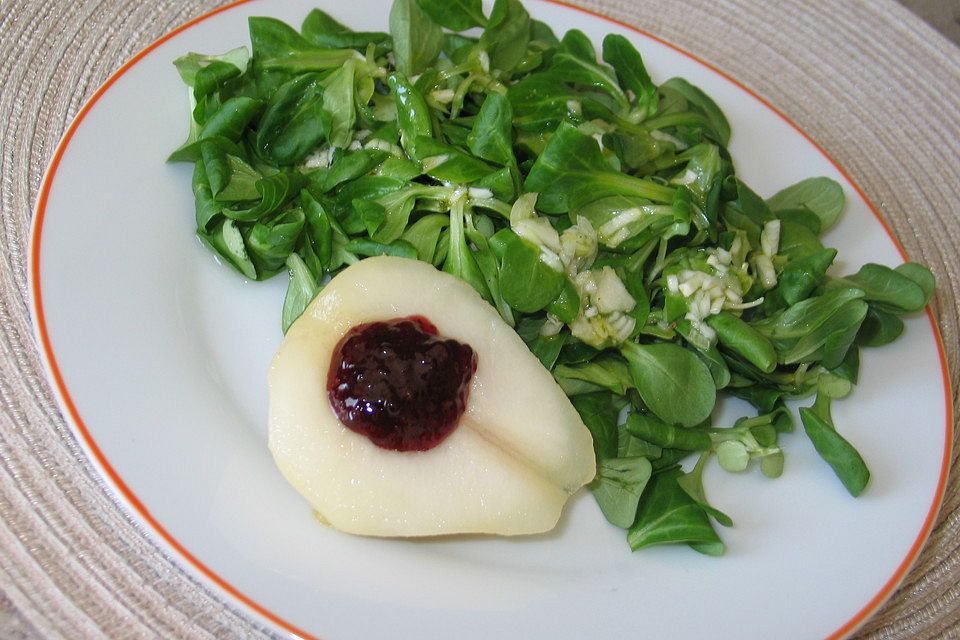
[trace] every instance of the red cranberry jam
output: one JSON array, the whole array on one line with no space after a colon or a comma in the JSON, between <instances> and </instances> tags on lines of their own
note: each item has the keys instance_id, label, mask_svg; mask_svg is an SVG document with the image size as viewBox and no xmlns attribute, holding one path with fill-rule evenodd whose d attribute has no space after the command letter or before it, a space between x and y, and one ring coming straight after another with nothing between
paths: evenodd
<instances>
[{"instance_id":1,"label":"red cranberry jam","mask_svg":"<svg viewBox=\"0 0 960 640\"><path fill-rule=\"evenodd\" d=\"M439 337L435 326L421 315L363 324L350 329L334 350L328 378L328 395L334 412L346 427L369 438L376 446L397 451L425 451L438 445L453 431L466 407L470 381L477 367L477 356L470 346L454 340Z\"/></svg>"}]
</instances>

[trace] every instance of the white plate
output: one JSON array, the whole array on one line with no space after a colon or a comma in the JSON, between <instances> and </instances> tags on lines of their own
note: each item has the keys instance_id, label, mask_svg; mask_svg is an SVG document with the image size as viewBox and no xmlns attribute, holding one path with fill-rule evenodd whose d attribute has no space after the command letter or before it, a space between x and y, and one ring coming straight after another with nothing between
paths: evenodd
<instances>
[{"instance_id":1,"label":"white plate","mask_svg":"<svg viewBox=\"0 0 960 640\"><path fill-rule=\"evenodd\" d=\"M220 52L248 42L245 21L249 15L271 15L299 25L314 0L267 0L230 6L163 39L118 72L81 112L52 161L35 217L31 274L38 334L55 387L78 437L119 497L189 568L282 629L332 640L381 637L456 638L583 638L606 632L632 637L836 638L852 631L890 595L926 540L943 493L949 455L950 413L943 356L930 316L908 319L906 334L896 345L863 353L862 381L851 398L835 405L835 421L870 464L874 476L864 496L852 500L800 432L784 437L788 465L782 478L771 482L755 471L734 476L710 467L706 484L712 502L735 518L736 528L720 531L729 548L724 558L707 558L685 548L657 548L631 554L620 531L608 525L586 492L575 498L556 533L527 539L375 540L342 535L317 524L306 505L279 476L265 447L266 368L282 336L278 325L285 278L263 284L249 283L216 262L194 238L189 165L165 165L164 159L187 135L186 92L170 62L185 51ZM732 120L732 151L740 175L763 195L804 177L825 174L846 184L849 211L825 241L841 249L839 270L852 272L866 260L896 265L903 257L871 208L824 153L773 109L718 72L655 39L567 7L531 0L529 10L559 32L578 27L597 41L608 31L624 34L638 45L655 80L683 75L712 95ZM387 9L383 0L328 4L338 19L357 28L385 28Z\"/></svg>"}]
</instances>

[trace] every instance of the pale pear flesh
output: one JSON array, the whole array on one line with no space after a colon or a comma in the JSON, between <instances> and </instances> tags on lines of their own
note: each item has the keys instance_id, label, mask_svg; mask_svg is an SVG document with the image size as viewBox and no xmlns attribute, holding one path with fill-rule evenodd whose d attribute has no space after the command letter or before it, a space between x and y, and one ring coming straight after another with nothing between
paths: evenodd
<instances>
[{"instance_id":1,"label":"pale pear flesh","mask_svg":"<svg viewBox=\"0 0 960 640\"><path fill-rule=\"evenodd\" d=\"M333 278L289 330L270 368L269 446L281 473L323 519L341 531L370 536L430 536L462 533L531 534L553 529L569 496L595 476L595 461L591 436L567 397L511 327L466 283L423 262L397 257L378 257L361 260ZM345 428L333 412L327 396L327 375L333 351L346 332L359 324L422 315L436 326L440 336L469 344L477 354L477 369L471 381L466 411L454 431L441 444L427 451L398 452L375 446L367 437Z\"/></svg>"}]
</instances>

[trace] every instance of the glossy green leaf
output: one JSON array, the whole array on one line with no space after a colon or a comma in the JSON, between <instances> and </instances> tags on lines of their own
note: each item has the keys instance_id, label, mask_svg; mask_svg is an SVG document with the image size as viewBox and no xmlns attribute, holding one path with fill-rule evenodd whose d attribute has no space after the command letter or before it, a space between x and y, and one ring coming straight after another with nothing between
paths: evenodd
<instances>
[{"instance_id":1,"label":"glossy green leaf","mask_svg":"<svg viewBox=\"0 0 960 640\"><path fill-rule=\"evenodd\" d=\"M336 49L351 48L365 51L370 43L387 46L391 44L389 34L381 32L357 32L340 23L327 13L315 8L311 10L302 23L301 30L303 37L311 43L321 48Z\"/></svg>"},{"instance_id":2,"label":"glossy green leaf","mask_svg":"<svg viewBox=\"0 0 960 640\"><path fill-rule=\"evenodd\" d=\"M710 457L709 454L703 454L690 472L680 475L677 479L678 484L705 512L723 526L732 527L734 522L727 514L711 506L707 501L703 485L703 472Z\"/></svg>"},{"instance_id":3,"label":"glossy green leaf","mask_svg":"<svg viewBox=\"0 0 960 640\"><path fill-rule=\"evenodd\" d=\"M486 162L451 145L446 144L431 137L421 136L416 139L414 143L417 155L424 167L424 173L442 182L457 184L467 184L477 181L493 172L494 168Z\"/></svg>"},{"instance_id":4,"label":"glossy green leaf","mask_svg":"<svg viewBox=\"0 0 960 640\"><path fill-rule=\"evenodd\" d=\"M514 125L520 130L533 132L540 138L544 132L552 130L564 119L579 119L590 115L613 117L611 109L604 104L598 94L585 93L571 88L565 84L561 76L551 73L535 73L510 86L507 95L514 113Z\"/></svg>"},{"instance_id":5,"label":"glossy green leaf","mask_svg":"<svg viewBox=\"0 0 960 640\"><path fill-rule=\"evenodd\" d=\"M832 281L829 286L853 286L863 291L864 299L879 309L892 313L901 314L919 311L928 303L930 290L930 279L925 278L916 268L907 273L923 280L923 286L903 273L879 264L867 263L856 274Z\"/></svg>"},{"instance_id":6,"label":"glossy green leaf","mask_svg":"<svg viewBox=\"0 0 960 640\"><path fill-rule=\"evenodd\" d=\"M332 146L339 148L345 148L352 142L356 117L354 105L355 71L355 61L349 60L323 80L323 110L329 123L329 129L326 133L327 139Z\"/></svg>"},{"instance_id":7,"label":"glossy green leaf","mask_svg":"<svg viewBox=\"0 0 960 640\"><path fill-rule=\"evenodd\" d=\"M716 400L716 390L709 370L704 363L689 351L672 343L641 344L626 343L620 346L620 351L627 360L635 387L651 411L664 422L688 427L697 425L707 418L713 410Z\"/></svg>"},{"instance_id":8,"label":"glossy green leaf","mask_svg":"<svg viewBox=\"0 0 960 640\"><path fill-rule=\"evenodd\" d=\"M305 182L303 175L298 172L278 172L257 181L256 188L261 198L259 203L252 207L242 209L224 208L221 212L226 216L237 221L248 222L253 222L280 210L289 202L298 196Z\"/></svg>"},{"instance_id":9,"label":"glossy green leaf","mask_svg":"<svg viewBox=\"0 0 960 640\"><path fill-rule=\"evenodd\" d=\"M301 208L292 208L255 223L246 238L247 247L252 261L256 265L259 278L264 279L273 275L282 269L291 253L293 253L305 224L305 214Z\"/></svg>"},{"instance_id":10,"label":"glossy green leaf","mask_svg":"<svg viewBox=\"0 0 960 640\"><path fill-rule=\"evenodd\" d=\"M376 149L363 149L354 152L341 155L330 167L323 180L323 192L330 191L341 184L355 179L367 174L380 165L388 156L386 152Z\"/></svg>"},{"instance_id":11,"label":"glossy green leaf","mask_svg":"<svg viewBox=\"0 0 960 640\"><path fill-rule=\"evenodd\" d=\"M443 265L443 270L469 283L485 300L492 301L492 297L487 287L486 282L474 256L467 243L464 225L464 199L460 198L453 205L450 212L450 222L447 253Z\"/></svg>"},{"instance_id":12,"label":"glossy green leaf","mask_svg":"<svg viewBox=\"0 0 960 640\"><path fill-rule=\"evenodd\" d=\"M256 269L248 254L242 234L233 220L221 219L207 232L198 232L198 237L227 263L238 271L244 276L252 280L256 280L258 276Z\"/></svg>"},{"instance_id":13,"label":"glossy green leaf","mask_svg":"<svg viewBox=\"0 0 960 640\"><path fill-rule=\"evenodd\" d=\"M724 312L709 317L707 324L716 331L719 342L722 347L739 355L765 373L771 373L777 366L777 353L769 339L763 335L739 317Z\"/></svg>"},{"instance_id":14,"label":"glossy green leaf","mask_svg":"<svg viewBox=\"0 0 960 640\"><path fill-rule=\"evenodd\" d=\"M356 238L350 240L346 245L346 250L360 256L376 256L385 255L401 257L412 259L417 259L417 253L416 248L412 245L402 240L397 240L391 243L383 243L372 240L360 238Z\"/></svg>"},{"instance_id":15,"label":"glossy green leaf","mask_svg":"<svg viewBox=\"0 0 960 640\"><path fill-rule=\"evenodd\" d=\"M613 397L610 393L599 392L574 396L571 401L591 433L597 461L617 457L618 453L618 432L617 428L619 409L613 401Z\"/></svg>"},{"instance_id":16,"label":"glossy green leaf","mask_svg":"<svg viewBox=\"0 0 960 640\"><path fill-rule=\"evenodd\" d=\"M229 177L227 182L220 191L216 193L216 199L220 202L239 202L255 200L261 196L256 187L257 183L264 177L256 169L238 157L228 154L225 159L229 173Z\"/></svg>"},{"instance_id":17,"label":"glossy green leaf","mask_svg":"<svg viewBox=\"0 0 960 640\"><path fill-rule=\"evenodd\" d=\"M628 531L628 542L632 550L659 544L687 543L699 551L711 555L721 555L725 547L714 530L706 513L696 502L676 481L682 472L678 469L656 473L648 483L640 504L635 522Z\"/></svg>"},{"instance_id":18,"label":"glossy green leaf","mask_svg":"<svg viewBox=\"0 0 960 640\"><path fill-rule=\"evenodd\" d=\"M561 123L544 150L530 170L524 183L524 191L541 193L537 207L549 213L560 213L575 209L603 197L616 195L633 196L661 202L672 202L674 194L674 189L645 178L639 178L613 171L603 158L596 140L579 132L577 128L567 123Z\"/></svg>"},{"instance_id":19,"label":"glossy green leaf","mask_svg":"<svg viewBox=\"0 0 960 640\"><path fill-rule=\"evenodd\" d=\"M489 93L485 99L475 119L467 141L470 151L479 158L502 165L513 165L515 161L512 145L512 109L507 98L497 93Z\"/></svg>"},{"instance_id":20,"label":"glossy green leaf","mask_svg":"<svg viewBox=\"0 0 960 640\"><path fill-rule=\"evenodd\" d=\"M400 142L404 149L414 160L419 158L415 148L415 142L419 137L432 137L432 123L429 108L424 97L409 81L403 74L393 74L387 79L394 96L397 113L397 122L400 134Z\"/></svg>"},{"instance_id":21,"label":"glossy green leaf","mask_svg":"<svg viewBox=\"0 0 960 640\"><path fill-rule=\"evenodd\" d=\"M634 412L627 418L626 429L630 434L664 448L682 449L688 451L700 451L709 450L712 444L710 437L706 432L666 423L652 414Z\"/></svg>"},{"instance_id":22,"label":"glossy green leaf","mask_svg":"<svg viewBox=\"0 0 960 640\"><path fill-rule=\"evenodd\" d=\"M825 231L834 226L842 213L845 205L845 196L841 185L832 179L824 177L816 177L803 180L780 191L766 201L772 210L786 210L800 208L805 208L817 215L821 222L821 232Z\"/></svg>"},{"instance_id":23,"label":"glossy green leaf","mask_svg":"<svg viewBox=\"0 0 960 640\"><path fill-rule=\"evenodd\" d=\"M651 115L656 110L657 96L657 90L646 69L641 56L631 42L619 34L608 34L603 41L603 60L613 67L621 86L634 93L634 104L640 109L643 116Z\"/></svg>"},{"instance_id":24,"label":"glossy green leaf","mask_svg":"<svg viewBox=\"0 0 960 640\"><path fill-rule=\"evenodd\" d=\"M313 248L314 253L324 270L330 270L338 266L332 264L333 244L333 225L328 216L326 209L307 191L303 190L300 194L300 205L305 214L306 232Z\"/></svg>"},{"instance_id":25,"label":"glossy green leaf","mask_svg":"<svg viewBox=\"0 0 960 640\"><path fill-rule=\"evenodd\" d=\"M858 345L873 347L889 344L898 338L904 332L904 323L898 316L875 308L869 308L857 335L856 341Z\"/></svg>"},{"instance_id":26,"label":"glossy green leaf","mask_svg":"<svg viewBox=\"0 0 960 640\"><path fill-rule=\"evenodd\" d=\"M856 496L860 495L869 481L870 473L860 454L846 439L842 437L830 423L809 408L800 408L799 413L806 433L820 456L829 464L851 495Z\"/></svg>"},{"instance_id":27,"label":"glossy green leaf","mask_svg":"<svg viewBox=\"0 0 960 640\"><path fill-rule=\"evenodd\" d=\"M652 465L646 457L605 458L597 464L597 476L590 488L605 517L611 524L623 528L628 528L634 523L640 498L652 474Z\"/></svg>"},{"instance_id":28,"label":"glossy green leaf","mask_svg":"<svg viewBox=\"0 0 960 640\"><path fill-rule=\"evenodd\" d=\"M442 214L431 214L422 217L410 225L403 231L401 238L416 248L419 260L432 263L437 251L437 246L441 236L441 232L449 225L449 216Z\"/></svg>"},{"instance_id":29,"label":"glossy green leaf","mask_svg":"<svg viewBox=\"0 0 960 640\"><path fill-rule=\"evenodd\" d=\"M317 282L305 263L296 253L291 253L286 260L286 265L289 271L290 277L282 309L281 328L284 334L291 324L302 314L306 307L320 289Z\"/></svg>"},{"instance_id":30,"label":"glossy green leaf","mask_svg":"<svg viewBox=\"0 0 960 640\"><path fill-rule=\"evenodd\" d=\"M247 70L250 58L250 54L246 47L241 46L219 55L208 55L192 52L175 59L173 63L184 83L195 89L195 97L198 81L197 76L206 68L213 65L227 65L236 71L214 71L214 75L221 80L225 74L235 78ZM203 87L200 93L204 94L212 91L211 87ZM199 82L204 84L205 80L201 78Z\"/></svg>"},{"instance_id":31,"label":"glossy green leaf","mask_svg":"<svg viewBox=\"0 0 960 640\"><path fill-rule=\"evenodd\" d=\"M259 113L262 107L262 103L255 99L243 96L237 96L229 99L212 115L196 133L196 139L189 139L177 150L168 157L168 161L172 162L183 161L195 161L200 158L200 143L205 140L220 139L228 143L238 141L246 128Z\"/></svg>"},{"instance_id":32,"label":"glossy green leaf","mask_svg":"<svg viewBox=\"0 0 960 640\"><path fill-rule=\"evenodd\" d=\"M506 302L515 310L526 313L532 313L547 307L560 293L566 279L563 273L555 270L541 260L540 249L528 241L513 234L511 239L505 248L501 264L501 292Z\"/></svg>"},{"instance_id":33,"label":"glossy green leaf","mask_svg":"<svg viewBox=\"0 0 960 640\"><path fill-rule=\"evenodd\" d=\"M569 33L563 40L563 45L553 57L551 61L550 70L553 75L567 82L604 93L621 109L629 108L629 102L626 95L618 82L616 72L609 67L598 62L591 43L588 50L585 46L576 46Z\"/></svg>"},{"instance_id":34,"label":"glossy green leaf","mask_svg":"<svg viewBox=\"0 0 960 640\"><path fill-rule=\"evenodd\" d=\"M424 12L416 0L394 0L389 15L390 33L393 40L393 50L397 70L408 77L419 74L435 61L441 50L443 37L441 27Z\"/></svg>"},{"instance_id":35,"label":"glossy green leaf","mask_svg":"<svg viewBox=\"0 0 960 640\"><path fill-rule=\"evenodd\" d=\"M569 364L560 364L555 367L553 372L555 377L563 384L563 380L578 380L590 383L598 390L606 390L623 397L633 385L629 370L625 361L617 356L608 356L595 359L587 363Z\"/></svg>"},{"instance_id":36,"label":"glossy green leaf","mask_svg":"<svg viewBox=\"0 0 960 640\"><path fill-rule=\"evenodd\" d=\"M481 0L416 0L421 9L431 17L433 21L445 28L455 31L463 31L475 27L482 27L486 23Z\"/></svg>"},{"instance_id":37,"label":"glossy green leaf","mask_svg":"<svg viewBox=\"0 0 960 640\"><path fill-rule=\"evenodd\" d=\"M722 111L710 97L700 89L683 78L671 78L659 86L660 92L673 92L683 97L688 103L690 108L703 116L715 141L724 146L729 144L731 132L730 125Z\"/></svg>"},{"instance_id":38,"label":"glossy green leaf","mask_svg":"<svg viewBox=\"0 0 960 640\"><path fill-rule=\"evenodd\" d=\"M530 36L530 16L519 0L495 0L479 44L489 55L491 68L509 74L525 55Z\"/></svg>"},{"instance_id":39,"label":"glossy green leaf","mask_svg":"<svg viewBox=\"0 0 960 640\"><path fill-rule=\"evenodd\" d=\"M280 86L271 98L258 124L255 143L261 155L279 165L289 165L299 162L324 141L331 127L330 114L324 108L322 78L317 74L303 74Z\"/></svg>"}]
</instances>

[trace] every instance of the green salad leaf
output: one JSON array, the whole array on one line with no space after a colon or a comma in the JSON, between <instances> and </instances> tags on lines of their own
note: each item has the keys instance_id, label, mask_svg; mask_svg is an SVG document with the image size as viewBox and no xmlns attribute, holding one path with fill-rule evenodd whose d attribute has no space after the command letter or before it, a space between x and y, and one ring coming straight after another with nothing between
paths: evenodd
<instances>
[{"instance_id":1,"label":"green salad leaf","mask_svg":"<svg viewBox=\"0 0 960 640\"><path fill-rule=\"evenodd\" d=\"M334 274L367 256L390 255L425 261L467 282L512 326L569 397L592 436L599 470L591 488L606 519L622 530L631 549L677 542L712 556L725 550L713 523L731 527L733 520L708 502L703 469L714 462L729 472L779 477L786 466L779 435L795 430L791 402L814 399L799 409L799 424L821 458L852 496L870 489L867 463L833 421L831 404L850 394L860 375L860 349L891 343L905 331L904 317L922 311L935 294L935 277L921 264L865 264L850 275L836 274L838 251L823 244L845 209L844 186L829 177L809 177L763 198L739 177L728 147L733 131L721 108L708 94L681 77L657 82L631 39L610 34L597 44L576 28L560 35L530 15L519 0L494 0L487 14L480 0L393 0L386 31L357 31L315 8L298 28L266 16L249 19L250 45L219 54L188 53L174 63L189 92L189 136L168 160L191 163L197 236L223 263L251 281L290 274L280 318L285 332ZM753 408L731 425L715 425L714 409L724 397L740 398Z\"/></svg>"}]
</instances>

